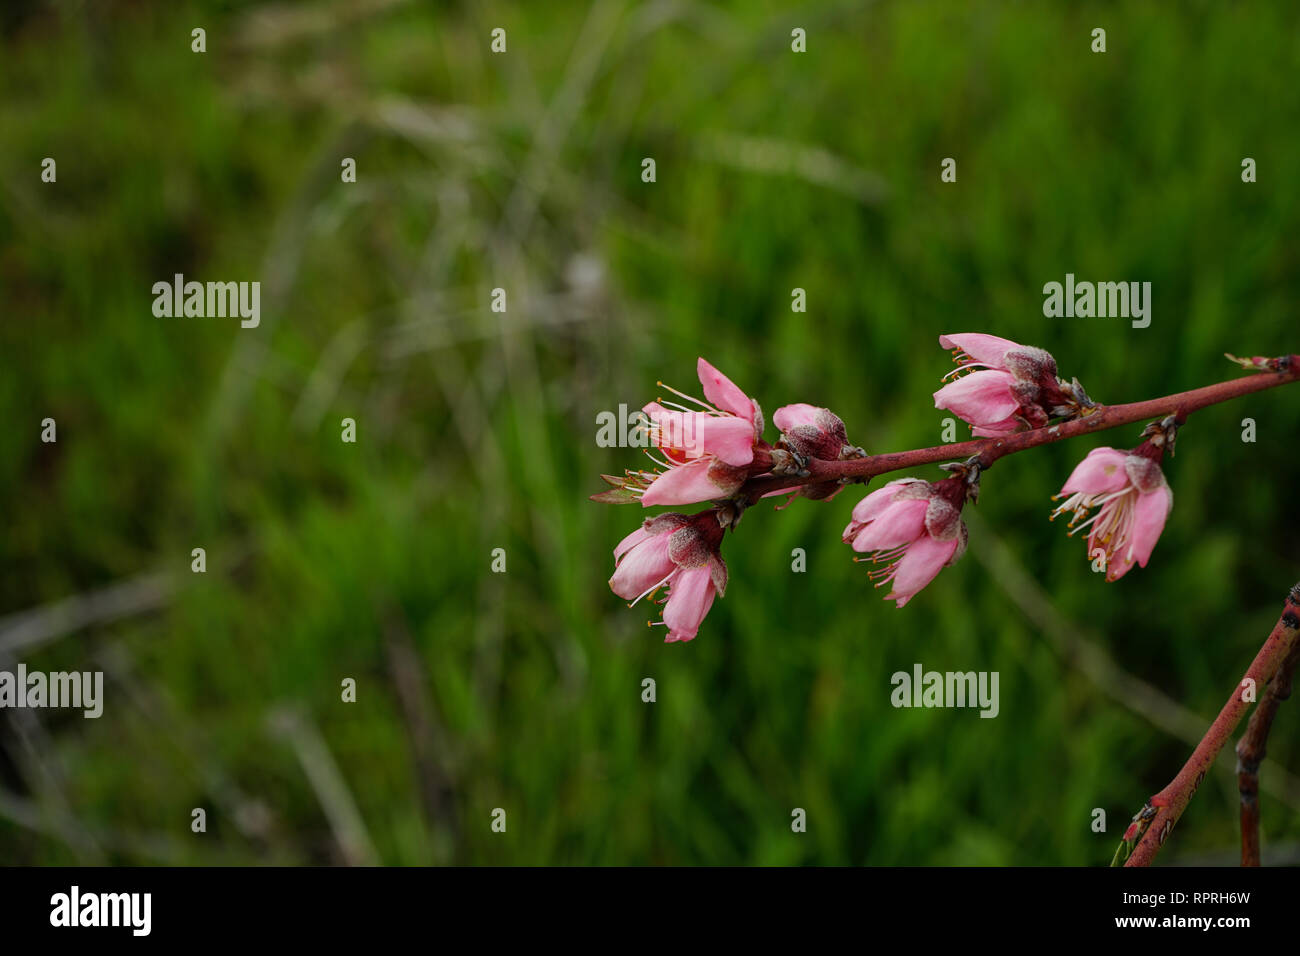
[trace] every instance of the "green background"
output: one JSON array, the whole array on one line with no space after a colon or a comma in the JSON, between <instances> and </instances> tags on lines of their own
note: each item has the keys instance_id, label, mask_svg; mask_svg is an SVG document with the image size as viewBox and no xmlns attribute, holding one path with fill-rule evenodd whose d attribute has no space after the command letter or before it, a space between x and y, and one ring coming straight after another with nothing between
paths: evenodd
<instances>
[{"instance_id":1,"label":"green background","mask_svg":"<svg viewBox=\"0 0 1300 956\"><path fill-rule=\"evenodd\" d=\"M0 597L2 666L105 671L104 717L50 710L5 713L0 721L0 863L779 864L1108 864L1129 816L1174 775L1268 633L1300 568L1292 522L1300 390L1274 390L1194 415L1166 467L1176 504L1149 567L1108 586L1049 514L1052 494L1091 446L1137 444L1140 425L1012 457L985 475L966 557L900 611L873 589L838 538L856 496L753 509L723 547L732 581L692 644L666 645L607 588L612 548L644 515L586 499L640 453L596 446L596 414L655 397L657 379L695 393L695 358L704 354L771 412L789 401L831 406L872 453L939 443L942 416L930 399L949 363L938 334L982 330L1046 348L1102 402L1129 402L1234 376L1222 355L1296 352L1299 12L1293 3L624 3L367 3L15 3L0 16L0 494L5 504ZM1283 707L1263 774L1264 862L1293 859L1300 836L1296 706ZM1236 861L1236 786L1229 757L1198 793L1159 861ZM1000 672L1001 714L891 708L891 673L925 668ZM178 273L195 280L261 281L261 327L245 331L234 319L153 317L151 286ZM1065 277L1152 282L1153 322L1043 318L1041 288ZM487 308L493 287L508 290L506 314ZM358 182L340 182L341 158L356 158ZM192 548L206 548L207 574L190 573ZM42 158L57 159L57 184L40 182ZM192 28L207 29L207 53L190 52ZM940 182L942 158L957 159L957 183ZM807 290L808 313L791 313L792 288ZM506 549L507 573L489 573L492 549ZM507 53L489 52L494 27L507 29ZM57 444L39 441L43 418L57 420ZM807 53L790 52L792 28L807 30ZM357 443L340 442L342 418L357 420ZM656 158L657 182L641 182L641 158ZM190 832L194 807L207 809L207 833ZM807 810L807 833L790 832L793 808ZM1258 183L1241 182L1245 156L1258 161ZM807 573L791 572L791 549L806 549ZM1090 52L1094 27L1107 29L1107 52Z\"/></svg>"}]
</instances>

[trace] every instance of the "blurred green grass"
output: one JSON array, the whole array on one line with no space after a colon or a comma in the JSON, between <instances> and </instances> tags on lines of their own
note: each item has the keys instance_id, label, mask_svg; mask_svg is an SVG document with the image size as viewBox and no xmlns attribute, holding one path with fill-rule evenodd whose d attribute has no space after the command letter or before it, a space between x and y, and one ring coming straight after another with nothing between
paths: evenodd
<instances>
[{"instance_id":1,"label":"blurred green grass","mask_svg":"<svg viewBox=\"0 0 1300 956\"><path fill-rule=\"evenodd\" d=\"M320 734L383 863L1107 864L1127 820L1191 751L1064 661L990 565L970 554L900 612L881 601L839 540L852 500L753 511L724 548L732 583L693 644L666 647L607 589L612 547L642 516L588 502L598 474L634 465L636 452L596 447L596 413L653 398L656 378L691 391L695 356L704 354L772 411L791 400L830 405L870 452L938 443L941 418L929 398L948 365L938 334L982 330L1045 347L1102 402L1132 401L1229 377L1223 355L1295 352L1300 162L1290 145L1298 107L1284 80L1300 58L1294 5L926 3L270 4L18 4L5 23L0 122L1 490L8 503L0 613L16 612L162 569L178 584L160 609L78 630L21 657L32 669L106 668L106 715L93 722L53 711L0 723L0 862L327 863L347 860L297 750L269 721L289 707ZM1210 719L1266 635L1300 564L1288 524L1300 396L1281 389L1197 414L1168 469L1176 506L1150 566L1109 587L1089 572L1080 543L1046 521L1052 493L1094 441L1050 447L1000 463L983 481L980 532L1005 544L1067 622L1088 630L1124 669ZM928 669L1000 671L1001 716L891 708L889 676L919 661ZM1153 282L1153 325L1043 318L1041 287L1064 276ZM181 271L187 278L262 281L262 328L219 319L155 319L150 286ZM1225 772L1206 782L1166 851L1169 858L1236 854L1236 782ZM1263 796L1265 856L1300 839L1296 803ZM1281 766L1300 767L1300 737L1284 708L1268 751ZM190 834L190 808L207 807L209 833ZM189 574L191 548L207 548L207 576ZM58 159L58 185L38 181L42 157ZM341 157L357 157L358 183L339 182ZM1108 53L1088 52L1092 27L1108 29ZM508 29L508 54L488 52L494 26ZM808 30L808 53L788 52L792 27ZM37 441L44 417L58 420L57 445ZM1259 183L1239 181L1243 156L1258 160ZM339 442L339 420L356 418L358 443ZM794 286L808 290L808 314L789 312ZM939 182L943 157L958 159L957 184ZM192 27L207 29L207 54L189 52ZM505 316L487 309L496 286L509 290ZM808 810L808 833L790 833L792 808ZM357 679L357 704L339 702L342 678ZM507 549L507 574L488 573L495 547ZM508 810L507 834L490 832L492 808ZM640 182L643 156L657 158L657 183ZM1108 833L1090 832L1093 807L1108 811ZM642 678L656 678L658 703L641 703ZM1245 416L1258 421L1258 443L1239 441ZM807 549L808 573L790 572L794 547Z\"/></svg>"}]
</instances>

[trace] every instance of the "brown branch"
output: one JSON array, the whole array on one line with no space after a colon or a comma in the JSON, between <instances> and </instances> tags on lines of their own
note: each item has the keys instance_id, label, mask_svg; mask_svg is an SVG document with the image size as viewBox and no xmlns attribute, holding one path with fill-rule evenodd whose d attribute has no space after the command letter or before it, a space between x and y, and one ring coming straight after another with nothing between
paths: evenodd
<instances>
[{"instance_id":1,"label":"brown branch","mask_svg":"<svg viewBox=\"0 0 1300 956\"><path fill-rule=\"evenodd\" d=\"M1167 786L1152 797L1141 815L1147 821L1125 866L1132 867L1148 865L1163 845L1221 750L1230 738L1253 698L1246 699L1243 685L1252 680L1251 687L1259 688L1269 684L1295 648L1300 627L1300 583L1291 589L1277 623L1240 682L1184 766Z\"/></svg>"},{"instance_id":2,"label":"brown branch","mask_svg":"<svg viewBox=\"0 0 1300 956\"><path fill-rule=\"evenodd\" d=\"M1260 866L1259 824L1260 814L1258 801L1260 764L1266 754L1267 739L1279 705L1290 696L1294 671L1300 656L1300 641L1296 641L1281 664L1265 695L1251 716L1246 731L1236 746L1238 782L1241 806L1242 866Z\"/></svg>"},{"instance_id":3,"label":"brown branch","mask_svg":"<svg viewBox=\"0 0 1300 956\"><path fill-rule=\"evenodd\" d=\"M935 463L968 459L978 456L982 468L987 469L1000 458L1020 451L1082 435L1174 415L1180 424L1192 413L1206 407L1246 395L1300 380L1300 355L1289 355L1276 360L1278 371L1263 372L1145 401L1111 406L1096 405L1083 417L1010 435L837 461L809 459L806 476L761 475L749 479L739 491L751 505L766 493L818 482L845 478L862 481L889 472Z\"/></svg>"}]
</instances>

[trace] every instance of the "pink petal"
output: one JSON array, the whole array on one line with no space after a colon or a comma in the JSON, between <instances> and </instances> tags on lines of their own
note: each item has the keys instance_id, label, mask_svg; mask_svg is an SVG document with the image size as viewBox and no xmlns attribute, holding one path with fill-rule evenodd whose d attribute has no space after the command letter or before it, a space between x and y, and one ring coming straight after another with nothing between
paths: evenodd
<instances>
[{"instance_id":1,"label":"pink petal","mask_svg":"<svg viewBox=\"0 0 1300 956\"><path fill-rule=\"evenodd\" d=\"M632 548L619 564L609 583L612 590L626 600L634 600L673 573L676 568L668 553L669 535L657 535Z\"/></svg>"},{"instance_id":2,"label":"pink petal","mask_svg":"<svg viewBox=\"0 0 1300 956\"><path fill-rule=\"evenodd\" d=\"M745 466L753 462L755 437L753 421L727 416L710 416L704 415L695 438L700 440L705 454L712 455L732 466Z\"/></svg>"},{"instance_id":3,"label":"pink petal","mask_svg":"<svg viewBox=\"0 0 1300 956\"><path fill-rule=\"evenodd\" d=\"M667 408L653 402L644 406L642 410L655 425L652 441L656 447L683 452L686 457L697 458L704 454L702 437L704 422L714 417L704 412L684 412Z\"/></svg>"},{"instance_id":4,"label":"pink petal","mask_svg":"<svg viewBox=\"0 0 1300 956\"><path fill-rule=\"evenodd\" d=\"M685 412L669 409L652 402L641 409L655 423L654 444L658 447L678 452L688 458L697 458L711 453L731 465L740 466L750 464L753 459L754 429L751 421L728 415L722 416L701 412Z\"/></svg>"},{"instance_id":5,"label":"pink petal","mask_svg":"<svg viewBox=\"0 0 1300 956\"><path fill-rule=\"evenodd\" d=\"M891 504L862 531L852 542L852 549L861 553L894 548L916 540L924 531L924 521L929 502L924 499L905 499Z\"/></svg>"},{"instance_id":6,"label":"pink petal","mask_svg":"<svg viewBox=\"0 0 1300 956\"><path fill-rule=\"evenodd\" d=\"M1107 494L1119 490L1129 483L1125 466L1126 452L1103 446L1092 451L1075 468L1060 491L1062 495L1080 493L1091 495Z\"/></svg>"},{"instance_id":7,"label":"pink petal","mask_svg":"<svg viewBox=\"0 0 1300 956\"><path fill-rule=\"evenodd\" d=\"M1011 416L1020 406L1010 387L1016 381L1010 373L999 370L982 370L964 376L950 383L934 393L935 408L952 410L964 420L976 425L1001 422Z\"/></svg>"},{"instance_id":8,"label":"pink petal","mask_svg":"<svg viewBox=\"0 0 1300 956\"><path fill-rule=\"evenodd\" d=\"M739 417L752 424L755 409L752 401L730 380L702 357L697 361L697 373L707 399L716 407Z\"/></svg>"},{"instance_id":9,"label":"pink petal","mask_svg":"<svg viewBox=\"0 0 1300 956\"><path fill-rule=\"evenodd\" d=\"M1018 343L996 336L980 333L961 333L940 336L939 341L941 347L949 350L959 348L973 359L977 363L995 368L1004 368L1003 360L1007 350L1021 347Z\"/></svg>"},{"instance_id":10,"label":"pink petal","mask_svg":"<svg viewBox=\"0 0 1300 956\"><path fill-rule=\"evenodd\" d=\"M683 571L673 580L668 600L664 608L663 620L670 630L665 641L686 641L694 638L713 601L716 592L709 567L704 566Z\"/></svg>"},{"instance_id":11,"label":"pink petal","mask_svg":"<svg viewBox=\"0 0 1300 956\"><path fill-rule=\"evenodd\" d=\"M646 531L643 525L636 529L619 542L614 551L614 556L616 564L625 552L626 552L651 536L650 532Z\"/></svg>"},{"instance_id":12,"label":"pink petal","mask_svg":"<svg viewBox=\"0 0 1300 956\"><path fill-rule=\"evenodd\" d=\"M998 437L1013 434L1024 429L1024 422L1014 415L1000 422L989 424L976 425L972 427L972 434L977 437Z\"/></svg>"},{"instance_id":13,"label":"pink petal","mask_svg":"<svg viewBox=\"0 0 1300 956\"><path fill-rule=\"evenodd\" d=\"M1172 493L1166 486L1151 493L1139 496L1136 506L1136 510L1131 538L1130 552L1140 566L1145 567L1162 531L1173 504Z\"/></svg>"},{"instance_id":14,"label":"pink petal","mask_svg":"<svg viewBox=\"0 0 1300 956\"><path fill-rule=\"evenodd\" d=\"M761 497L765 498L778 496L800 491L802 486L796 486L794 487L786 488L766 493Z\"/></svg>"},{"instance_id":15,"label":"pink petal","mask_svg":"<svg viewBox=\"0 0 1300 956\"><path fill-rule=\"evenodd\" d=\"M1108 561L1106 569L1106 581L1112 583L1122 578L1136 565L1128 556L1127 550L1113 554ZM1091 561L1095 552L1093 539L1090 535L1089 542L1089 560ZM1102 547L1097 544L1097 548Z\"/></svg>"},{"instance_id":16,"label":"pink petal","mask_svg":"<svg viewBox=\"0 0 1300 956\"><path fill-rule=\"evenodd\" d=\"M809 426L820 430L816 422L818 407L800 403L782 406L774 413L773 420L778 429L783 432L787 432L800 425Z\"/></svg>"},{"instance_id":17,"label":"pink petal","mask_svg":"<svg viewBox=\"0 0 1300 956\"><path fill-rule=\"evenodd\" d=\"M906 478L891 481L875 491L868 494L860 500L853 510L852 515L853 520L860 523L870 521L880 514L891 502L904 485L918 483L920 479Z\"/></svg>"},{"instance_id":18,"label":"pink petal","mask_svg":"<svg viewBox=\"0 0 1300 956\"><path fill-rule=\"evenodd\" d=\"M643 508L658 505L684 505L712 500L722 493L722 489L708 478L708 471L714 460L706 457L672 468L653 480L641 497Z\"/></svg>"},{"instance_id":19,"label":"pink petal","mask_svg":"<svg viewBox=\"0 0 1300 956\"><path fill-rule=\"evenodd\" d=\"M959 540L939 541L926 534L909 546L899 562L896 574L892 580L892 589L886 600L894 599L897 607L901 608L917 593L932 581L953 555Z\"/></svg>"}]
</instances>

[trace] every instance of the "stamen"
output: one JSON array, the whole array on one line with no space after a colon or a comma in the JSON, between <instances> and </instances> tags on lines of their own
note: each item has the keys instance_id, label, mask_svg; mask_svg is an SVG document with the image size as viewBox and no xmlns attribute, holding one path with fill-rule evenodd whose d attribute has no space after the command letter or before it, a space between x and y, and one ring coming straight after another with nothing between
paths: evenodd
<instances>
[{"instance_id":1,"label":"stamen","mask_svg":"<svg viewBox=\"0 0 1300 956\"><path fill-rule=\"evenodd\" d=\"M658 380L657 385L670 391L689 402L699 405L707 410L714 412L720 411L713 406L699 399L697 399L659 381Z\"/></svg>"},{"instance_id":2,"label":"stamen","mask_svg":"<svg viewBox=\"0 0 1300 956\"><path fill-rule=\"evenodd\" d=\"M665 578L653 585L641 594L627 606L631 608L642 599L652 594L660 587L664 585L677 571L676 566Z\"/></svg>"},{"instance_id":3,"label":"stamen","mask_svg":"<svg viewBox=\"0 0 1300 956\"><path fill-rule=\"evenodd\" d=\"M971 370L981 368L993 368L986 363L977 362L968 354L959 348L952 349L953 361L959 366L944 375L940 380L945 382L952 378L956 378Z\"/></svg>"},{"instance_id":4,"label":"stamen","mask_svg":"<svg viewBox=\"0 0 1300 956\"><path fill-rule=\"evenodd\" d=\"M689 408L678 403L658 400L658 404L662 405L663 407L676 410L686 414L699 414L696 410Z\"/></svg>"},{"instance_id":5,"label":"stamen","mask_svg":"<svg viewBox=\"0 0 1300 956\"><path fill-rule=\"evenodd\" d=\"M1076 527L1076 522L1079 520L1080 516L1076 514L1075 518L1071 520L1069 526L1068 536L1073 536L1095 522L1102 516L1103 512L1099 512Z\"/></svg>"}]
</instances>

